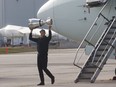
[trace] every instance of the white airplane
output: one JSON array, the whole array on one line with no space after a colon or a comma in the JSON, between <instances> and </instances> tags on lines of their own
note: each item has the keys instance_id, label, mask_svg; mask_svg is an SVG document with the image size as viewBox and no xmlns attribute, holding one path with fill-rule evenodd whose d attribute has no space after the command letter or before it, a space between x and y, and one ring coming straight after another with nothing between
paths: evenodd
<instances>
[{"instance_id":1,"label":"white airplane","mask_svg":"<svg viewBox=\"0 0 116 87\"><path fill-rule=\"evenodd\" d=\"M103 7L102 2L103 4L106 3L108 1L110 2L106 7L103 12L104 15L105 13L105 17L109 19L113 19L111 18L116 15L116 0L50 0L42 6L39 10L37 14L37 17L38 19L34 19L34 20L38 21L39 18L40 21L40 19L45 20L49 17L53 20L53 24L52 27L54 31L62 35L74 40L78 41L82 41L82 40L87 32L90 28L93 22L97 16L99 12L102 8ZM102 28L106 26L104 26L99 28L100 32L97 34L97 38L94 38L94 40L92 42L94 45L105 28ZM98 24L101 21L101 20L97 22ZM93 33L96 31L94 30L92 33ZM91 38L91 33L90 36L89 38ZM96 27L97 25L97 23L96 22ZM31 21L32 21L33 19Z\"/></svg>"},{"instance_id":2,"label":"white airplane","mask_svg":"<svg viewBox=\"0 0 116 87\"><path fill-rule=\"evenodd\" d=\"M116 15L116 0L50 0L42 6L39 10L37 14L37 19L35 20L39 22L34 23L35 19L30 19L30 24L34 24L36 25L32 27L36 27L41 26L46 23L44 22L46 21L42 21L42 20L46 20L48 17L52 19L52 27L54 31L62 35L74 40L78 41L82 41L86 34L89 37L86 39L90 38L92 39L91 43L88 42L90 41L86 41L90 44L93 45L95 45L102 34L104 30L105 30L108 25L108 24ZM45 22L49 25L51 23ZM87 33L87 32L89 32L89 36ZM93 27L93 31L92 29ZM90 32L91 30L91 34ZM96 33L96 37L95 35Z\"/></svg>"},{"instance_id":3,"label":"white airplane","mask_svg":"<svg viewBox=\"0 0 116 87\"><path fill-rule=\"evenodd\" d=\"M37 14L37 18L44 20L46 20L46 18L50 17L53 21L53 30L61 34L62 35L63 35L77 41L81 40L79 41L81 41L89 29L93 22L97 16L99 12L102 7L103 6L99 6L95 7L89 9L86 5L87 4L86 0L54 0L50 0L42 6L39 10ZM116 10L114 9L116 5L116 0L109 0L112 2L109 5L109 7L110 8L105 9L104 14L105 12L108 18L112 18L113 14L115 17L116 13ZM99 0L87 0L88 1L101 1ZM112 3L112 6L110 6L111 5Z\"/></svg>"},{"instance_id":4,"label":"white airplane","mask_svg":"<svg viewBox=\"0 0 116 87\"><path fill-rule=\"evenodd\" d=\"M113 16L116 16L116 0L50 0L42 6L39 10L37 14L37 19L34 19L36 18L30 20L30 23L35 22L37 22L37 27L38 25L38 23L42 25L43 24L39 23L41 20L45 20L49 17L51 18L53 22L52 27L54 31L60 34L76 41L82 41L84 37L89 30L96 17L97 17L104 5L107 1L109 2L105 8L101 11L104 16L103 18L100 18L100 20L96 21L95 26L95 28L89 35L88 38L92 38L92 41L90 42L94 45L95 45L99 38L102 33L107 25L104 25L106 23L107 24L107 19L108 19L109 22L111 20ZM93 33L97 31L95 29L98 29L99 27L99 30L96 35L96 37L91 37L96 33ZM91 48L91 46L86 46L87 49ZM101 26L101 21L104 26ZM108 18L106 18L104 22L104 17ZM88 52L87 53L88 55Z\"/></svg>"}]
</instances>

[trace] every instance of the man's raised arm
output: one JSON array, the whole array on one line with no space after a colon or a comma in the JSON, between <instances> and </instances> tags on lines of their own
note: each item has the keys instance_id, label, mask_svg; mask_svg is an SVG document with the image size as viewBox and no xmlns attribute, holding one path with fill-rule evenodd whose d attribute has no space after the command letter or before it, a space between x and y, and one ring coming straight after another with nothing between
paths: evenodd
<instances>
[{"instance_id":1,"label":"man's raised arm","mask_svg":"<svg viewBox=\"0 0 116 87\"><path fill-rule=\"evenodd\" d=\"M32 33L33 29L30 29L31 31L29 35L29 39L32 41L37 42L39 40L37 38L33 38L32 35Z\"/></svg>"},{"instance_id":2,"label":"man's raised arm","mask_svg":"<svg viewBox=\"0 0 116 87\"><path fill-rule=\"evenodd\" d=\"M48 35L49 42L51 40L52 36L51 27L53 26L49 26L49 37Z\"/></svg>"}]
</instances>

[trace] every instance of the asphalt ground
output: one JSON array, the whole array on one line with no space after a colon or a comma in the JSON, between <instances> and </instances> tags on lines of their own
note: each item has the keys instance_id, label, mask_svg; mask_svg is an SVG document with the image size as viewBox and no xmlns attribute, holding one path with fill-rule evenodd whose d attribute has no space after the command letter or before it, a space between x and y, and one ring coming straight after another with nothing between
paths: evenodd
<instances>
[{"instance_id":1,"label":"asphalt ground","mask_svg":"<svg viewBox=\"0 0 116 87\"><path fill-rule=\"evenodd\" d=\"M80 70L80 69L74 66L73 67L73 62L76 50L77 49L50 49L49 51L49 55L48 68L54 75L56 79L55 80L55 84L52 85L50 81L51 81L49 77L45 74L45 87L116 87L116 81L113 81L112 79L115 74L114 71L116 67L116 60L112 59L109 59L107 63L104 67L97 79L95 83L84 82L80 82L76 84L74 82ZM37 84L40 82L37 68L36 64L37 60L36 55L37 57L37 52L27 52L27 53L9 54L1 54L0 57L0 87L37 87Z\"/></svg>"}]
</instances>

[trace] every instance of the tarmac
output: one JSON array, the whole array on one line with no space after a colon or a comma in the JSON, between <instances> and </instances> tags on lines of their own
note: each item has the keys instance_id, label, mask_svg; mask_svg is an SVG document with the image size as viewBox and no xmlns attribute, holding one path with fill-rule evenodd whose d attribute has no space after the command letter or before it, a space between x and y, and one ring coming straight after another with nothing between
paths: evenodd
<instances>
[{"instance_id":1,"label":"tarmac","mask_svg":"<svg viewBox=\"0 0 116 87\"><path fill-rule=\"evenodd\" d=\"M78 73L79 73L80 69L74 66L73 67L73 62L76 51L76 49L50 49L49 51L49 55L48 68L54 75L56 79L55 78L55 82L52 86L50 78L45 74L45 86L41 86L44 87L94 87L116 87L116 81L113 81L112 79L115 74L114 71L116 67L116 60L112 59L109 59L107 63L104 67L97 79L95 83L83 82L74 83L74 81L77 77ZM37 53L38 52L31 52L27 53L10 54L6 54L0 55L0 87L39 87L36 85L40 82L37 68L36 64L37 58L36 59Z\"/></svg>"}]
</instances>

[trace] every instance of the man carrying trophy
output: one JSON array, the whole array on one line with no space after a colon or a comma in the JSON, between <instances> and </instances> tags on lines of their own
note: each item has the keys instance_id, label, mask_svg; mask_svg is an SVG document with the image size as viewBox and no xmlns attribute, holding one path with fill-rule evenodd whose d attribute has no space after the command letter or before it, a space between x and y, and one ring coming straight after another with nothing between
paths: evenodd
<instances>
[{"instance_id":1,"label":"man carrying trophy","mask_svg":"<svg viewBox=\"0 0 116 87\"><path fill-rule=\"evenodd\" d=\"M45 85L44 77L43 70L51 79L51 84L54 84L55 80L55 78L52 74L48 69L47 67L48 59L48 51L49 43L51 39L52 35L51 31L51 27L53 26L49 25L49 36L48 37L44 35L46 34L45 30L42 29L40 32L41 36L38 38L33 38L32 36L32 32L34 28L35 27L29 27L31 31L29 35L29 39L32 41L36 42L37 44L37 52L38 50L37 59L37 65L39 73L41 83L40 81L39 85L38 83L37 86L41 85Z\"/></svg>"}]
</instances>

